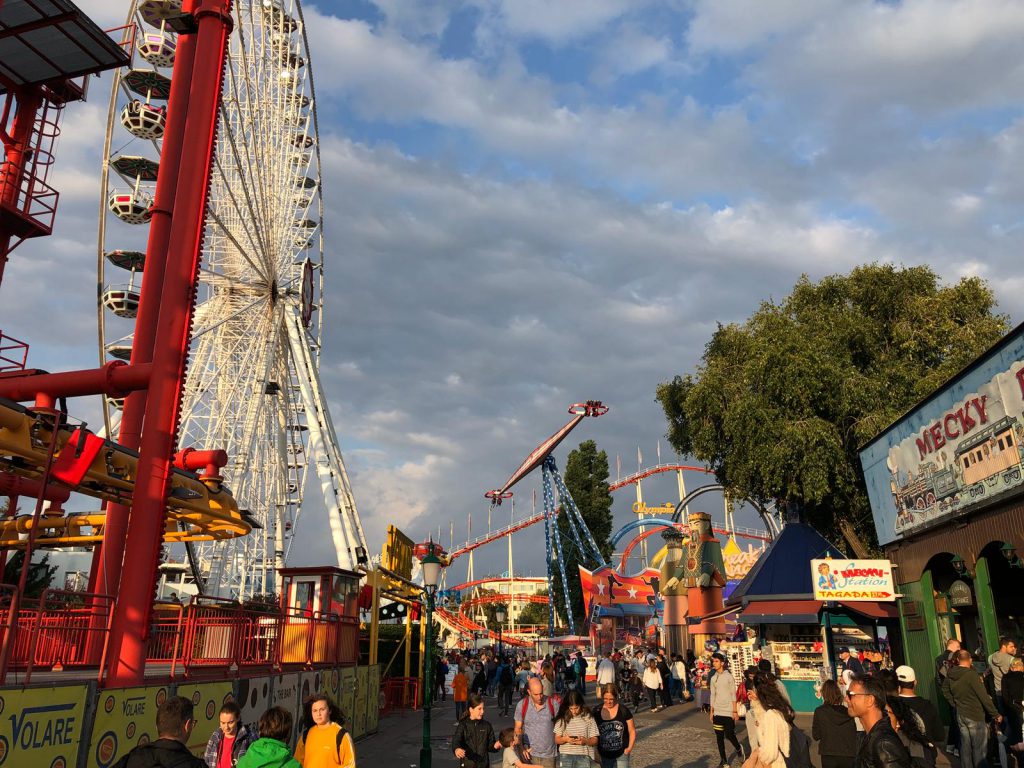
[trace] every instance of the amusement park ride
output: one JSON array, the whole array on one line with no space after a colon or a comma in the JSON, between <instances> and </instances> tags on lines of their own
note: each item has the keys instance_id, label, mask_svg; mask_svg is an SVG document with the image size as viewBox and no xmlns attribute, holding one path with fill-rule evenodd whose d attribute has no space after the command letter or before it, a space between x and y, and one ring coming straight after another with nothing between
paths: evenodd
<instances>
[{"instance_id":1,"label":"amusement park ride","mask_svg":"<svg viewBox=\"0 0 1024 768\"><path fill-rule=\"evenodd\" d=\"M103 169L103 211L99 224L100 368L55 374L27 367L28 345L0 334L0 493L11 499L0 525L0 548L25 552L18 585L4 586L0 685L10 670L95 668L104 687L142 685L150 661L160 670L182 660L192 619L220 626L220 653L214 664L209 636L199 640L211 668L355 662L356 603L351 599L366 561L366 543L317 373L323 326L324 241L317 118L305 28L297 0L136 0L115 41L66 0L0 2L0 89L4 159L0 174L0 276L12 250L22 241L52 233L58 194L48 183L61 111L68 102L85 99L88 76L113 70ZM310 463L321 486L338 563L314 575L285 570L289 541L299 518ZM93 555L88 593L48 590L35 606L22 600L31 557L40 547L91 546ZM166 546L184 545L202 593L186 613L153 606L157 569ZM69 414L67 397L103 397L103 427L95 431ZM237 603L259 593L281 593L280 615L272 620L251 618ZM63 506L74 496L90 497L101 504L97 511L74 512ZM20 498L35 498L33 514L17 515Z\"/></svg>"}]
</instances>

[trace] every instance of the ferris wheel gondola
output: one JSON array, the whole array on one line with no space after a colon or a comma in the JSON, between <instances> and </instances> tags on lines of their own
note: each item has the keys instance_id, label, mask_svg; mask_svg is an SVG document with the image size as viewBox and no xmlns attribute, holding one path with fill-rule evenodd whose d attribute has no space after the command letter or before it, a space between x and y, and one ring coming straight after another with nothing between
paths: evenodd
<instances>
[{"instance_id":1,"label":"ferris wheel gondola","mask_svg":"<svg viewBox=\"0 0 1024 768\"><path fill-rule=\"evenodd\" d=\"M305 495L310 464L319 480L339 566L355 569L366 551L365 541L334 427L321 389L318 366L323 341L324 267L323 201L315 94L302 12L297 0L246 0L235 2L205 231L205 249L199 278L179 432L179 447L206 446L225 450L230 458L221 474L260 528L251 535L226 542L198 543L190 553L209 593L242 597L276 591L277 569L284 565ZM150 219L171 90L181 4L175 0L143 0L132 3L128 21L143 30L134 63L115 76L109 109L102 178L103 199L98 248L100 353L103 360L130 358ZM117 435L119 401L105 402L107 433Z\"/></svg>"}]
</instances>

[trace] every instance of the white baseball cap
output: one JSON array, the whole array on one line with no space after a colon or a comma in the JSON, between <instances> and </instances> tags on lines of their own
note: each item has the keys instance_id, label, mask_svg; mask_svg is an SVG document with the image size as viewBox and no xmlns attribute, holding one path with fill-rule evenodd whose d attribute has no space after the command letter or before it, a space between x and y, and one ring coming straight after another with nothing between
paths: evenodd
<instances>
[{"instance_id":1,"label":"white baseball cap","mask_svg":"<svg viewBox=\"0 0 1024 768\"><path fill-rule=\"evenodd\" d=\"M898 681L907 683L916 682L916 675L914 670L912 667L905 665L901 665L896 668L895 673Z\"/></svg>"}]
</instances>

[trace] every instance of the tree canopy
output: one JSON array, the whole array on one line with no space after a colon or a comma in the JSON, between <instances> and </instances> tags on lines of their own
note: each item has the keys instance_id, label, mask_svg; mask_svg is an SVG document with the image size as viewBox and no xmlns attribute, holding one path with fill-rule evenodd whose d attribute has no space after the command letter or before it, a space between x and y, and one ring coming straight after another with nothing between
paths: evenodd
<instances>
[{"instance_id":1,"label":"tree canopy","mask_svg":"<svg viewBox=\"0 0 1024 768\"><path fill-rule=\"evenodd\" d=\"M782 303L767 301L743 324L719 325L707 344L696 373L679 376L658 386L656 394L669 422L668 439L675 449L707 463L731 495L766 502L777 500L801 503L809 523L834 540L845 533L876 543L858 449L1002 336L1008 328L1007 316L995 313L995 299L986 282L973 276L945 286L930 268L871 264L812 283L805 274Z\"/></svg>"},{"instance_id":2,"label":"tree canopy","mask_svg":"<svg viewBox=\"0 0 1024 768\"><path fill-rule=\"evenodd\" d=\"M568 454L564 474L564 482L605 559L612 555L612 547L609 540L612 533L612 499L609 489L609 466L607 452L598 450L595 440L586 440ZM573 615L579 631L585 618L585 608L579 576L578 566L593 567L597 564L583 559L572 542L564 512L559 515L558 522ZM554 595L556 614L567 616L560 572L555 568Z\"/></svg>"}]
</instances>

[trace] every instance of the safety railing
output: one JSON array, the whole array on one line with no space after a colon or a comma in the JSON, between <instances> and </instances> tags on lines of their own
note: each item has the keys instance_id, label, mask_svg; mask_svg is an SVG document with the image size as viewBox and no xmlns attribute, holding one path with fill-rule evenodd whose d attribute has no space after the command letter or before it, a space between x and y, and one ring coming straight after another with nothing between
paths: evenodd
<instances>
[{"instance_id":1,"label":"safety railing","mask_svg":"<svg viewBox=\"0 0 1024 768\"><path fill-rule=\"evenodd\" d=\"M9 654L8 668L25 671L24 683L29 683L34 670L58 671L71 668L96 668L102 677L103 661L108 640L113 612L113 596L53 589L46 589L37 600L26 600L21 603L13 620L15 631ZM0 584L0 643L6 642L7 627L12 624L10 615L14 586Z\"/></svg>"},{"instance_id":2,"label":"safety railing","mask_svg":"<svg viewBox=\"0 0 1024 768\"><path fill-rule=\"evenodd\" d=\"M22 370L26 367L29 346L27 343L6 335L0 330L0 372Z\"/></svg>"},{"instance_id":3,"label":"safety railing","mask_svg":"<svg viewBox=\"0 0 1024 768\"><path fill-rule=\"evenodd\" d=\"M415 677L388 677L381 682L381 692L383 696L384 705L381 711L381 715L406 712L419 709L421 698L420 680Z\"/></svg>"},{"instance_id":4,"label":"safety railing","mask_svg":"<svg viewBox=\"0 0 1024 768\"><path fill-rule=\"evenodd\" d=\"M172 676L180 669L186 677L201 670L272 668L331 666L355 664L358 657L358 620L354 617L341 617L331 614L292 612L286 614L251 609L226 600L202 596L186 606L162 605L155 610L149 638L148 659L152 662L170 664Z\"/></svg>"}]
</instances>

